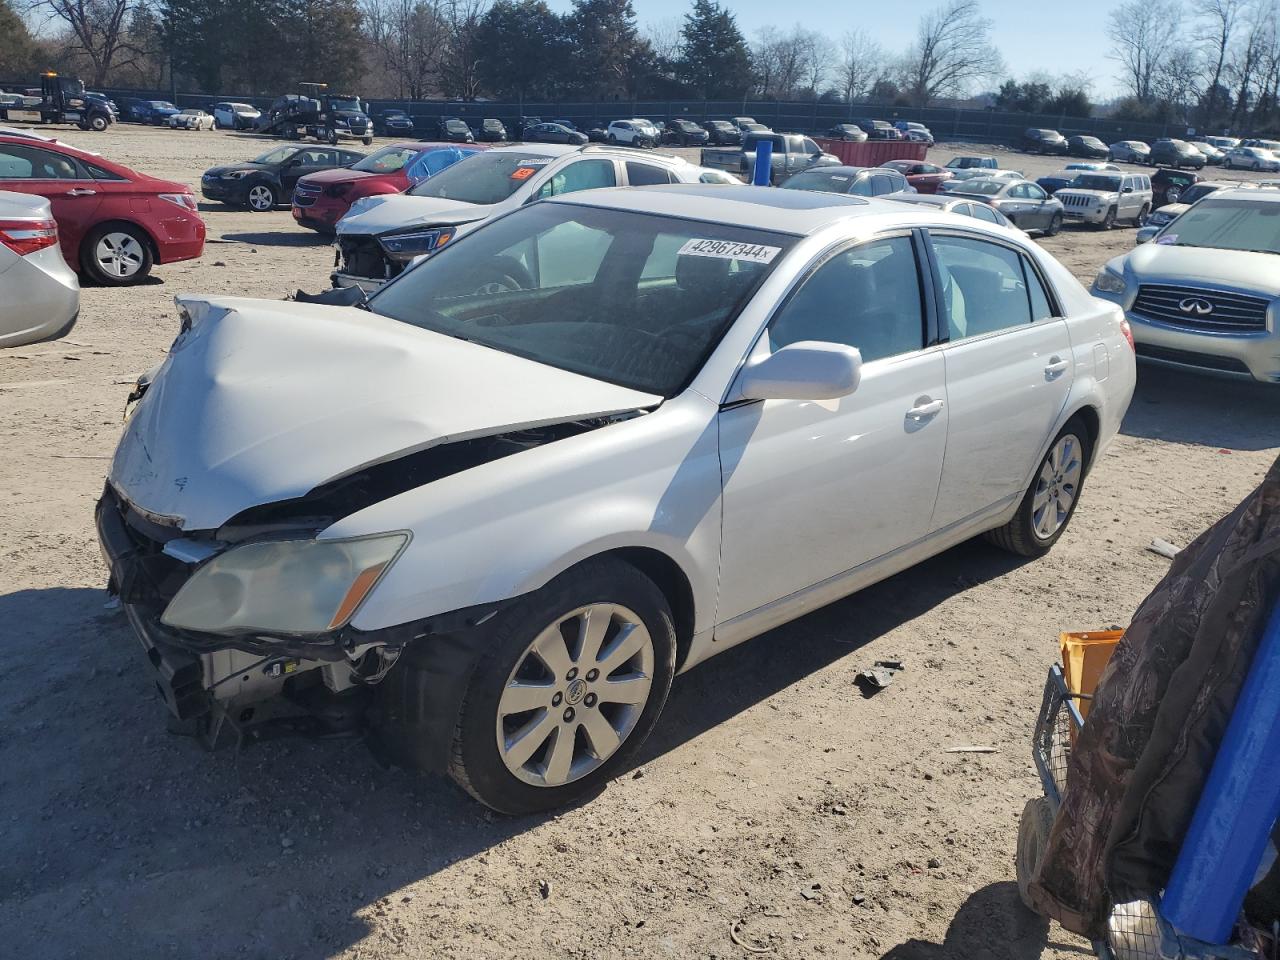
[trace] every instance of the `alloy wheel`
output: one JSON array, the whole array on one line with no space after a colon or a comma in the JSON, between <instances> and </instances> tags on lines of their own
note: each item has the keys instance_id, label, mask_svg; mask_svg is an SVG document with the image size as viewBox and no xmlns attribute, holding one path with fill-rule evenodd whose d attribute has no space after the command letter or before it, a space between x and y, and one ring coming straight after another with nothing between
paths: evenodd
<instances>
[{"instance_id":1,"label":"alloy wheel","mask_svg":"<svg viewBox=\"0 0 1280 960\"><path fill-rule=\"evenodd\" d=\"M496 720L497 746L506 769L521 781L539 787L558 787L586 776L613 756L636 727L648 701L655 670L655 644L638 614L619 604L598 602L572 610L545 627L520 656L500 696Z\"/></svg>"},{"instance_id":2,"label":"alloy wheel","mask_svg":"<svg viewBox=\"0 0 1280 960\"><path fill-rule=\"evenodd\" d=\"M1032 528L1038 539L1045 540L1051 538L1069 519L1079 491L1083 465L1081 444L1076 436L1069 433L1059 438L1046 457L1038 477L1032 501Z\"/></svg>"},{"instance_id":3,"label":"alloy wheel","mask_svg":"<svg viewBox=\"0 0 1280 960\"><path fill-rule=\"evenodd\" d=\"M125 232L109 232L103 236L94 247L93 256L97 264L106 275L116 278L126 279L138 273L145 262L145 251L138 239Z\"/></svg>"},{"instance_id":4,"label":"alloy wheel","mask_svg":"<svg viewBox=\"0 0 1280 960\"><path fill-rule=\"evenodd\" d=\"M248 194L248 202L250 207L254 210L260 212L270 210L274 205L274 197L270 188L263 185L258 185L251 188Z\"/></svg>"}]
</instances>

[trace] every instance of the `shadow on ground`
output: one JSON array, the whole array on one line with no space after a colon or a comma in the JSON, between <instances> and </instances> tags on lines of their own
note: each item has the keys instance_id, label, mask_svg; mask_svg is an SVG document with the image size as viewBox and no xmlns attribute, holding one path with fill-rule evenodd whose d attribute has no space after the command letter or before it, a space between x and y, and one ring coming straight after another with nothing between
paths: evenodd
<instances>
[{"instance_id":1,"label":"shadow on ground","mask_svg":"<svg viewBox=\"0 0 1280 960\"><path fill-rule=\"evenodd\" d=\"M942 944L919 940L909 940L887 951L881 960L975 960L998 957L1014 960L1036 960L1048 945L1049 924L1045 918L1030 913L1019 900L1016 883L1006 881L991 884L976 891L963 903L949 925ZM1092 955L1090 951L1065 944L1054 944L1055 948Z\"/></svg>"},{"instance_id":2,"label":"shadow on ground","mask_svg":"<svg viewBox=\"0 0 1280 960\"><path fill-rule=\"evenodd\" d=\"M1139 364L1137 388L1131 405L1122 425L1121 432L1130 436L1240 450L1262 450L1274 447L1280 434L1280 385L1176 370L1147 364Z\"/></svg>"},{"instance_id":3,"label":"shadow on ground","mask_svg":"<svg viewBox=\"0 0 1280 960\"><path fill-rule=\"evenodd\" d=\"M121 614L106 610L101 590L48 588L0 596L0 653L7 665L0 696L0 795L5 796L6 829L0 832L0 907L14 956L190 956L248 955L319 960L376 933L363 916L416 880L444 871L542 823L545 817L494 817L444 779L377 766L362 741L277 740L208 754L194 740L167 734L165 710L154 693L149 669ZM761 637L677 680L667 711L637 763L664 754L970 586L1007 573L1019 560L972 542L928 562L909 577L895 578ZM465 903L441 903L442 910L465 909Z\"/></svg>"},{"instance_id":4,"label":"shadow on ground","mask_svg":"<svg viewBox=\"0 0 1280 960\"><path fill-rule=\"evenodd\" d=\"M258 246L297 247L317 247L328 246L333 242L331 238L309 230L300 231L288 231L247 232L222 234L220 239L225 242L239 243Z\"/></svg>"}]
</instances>

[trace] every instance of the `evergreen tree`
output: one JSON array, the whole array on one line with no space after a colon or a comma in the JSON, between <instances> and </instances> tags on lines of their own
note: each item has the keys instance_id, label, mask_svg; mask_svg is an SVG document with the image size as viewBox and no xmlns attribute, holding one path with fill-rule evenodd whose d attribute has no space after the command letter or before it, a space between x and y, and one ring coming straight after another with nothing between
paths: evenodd
<instances>
[{"instance_id":1,"label":"evergreen tree","mask_svg":"<svg viewBox=\"0 0 1280 960\"><path fill-rule=\"evenodd\" d=\"M738 27L733 13L713 0L696 0L686 17L682 30L682 51L676 65L677 77L697 94L709 99L734 99L742 97L753 82L751 59L747 43Z\"/></svg>"},{"instance_id":2,"label":"evergreen tree","mask_svg":"<svg viewBox=\"0 0 1280 960\"><path fill-rule=\"evenodd\" d=\"M17 79L28 76L38 69L39 50L29 32L26 24L8 0L0 0L0 78Z\"/></svg>"},{"instance_id":3,"label":"evergreen tree","mask_svg":"<svg viewBox=\"0 0 1280 960\"><path fill-rule=\"evenodd\" d=\"M567 17L567 33L573 46L571 61L575 83L581 94L591 99L608 100L635 96L653 71L653 55L650 46L639 34L635 12L630 0L574 0L574 10Z\"/></svg>"},{"instance_id":4,"label":"evergreen tree","mask_svg":"<svg viewBox=\"0 0 1280 960\"><path fill-rule=\"evenodd\" d=\"M479 44L489 52L479 65L480 78L484 88L501 96L523 95L529 98L548 98L556 95L564 82L565 65L570 49L564 21L541 0L499 0L487 12L479 27Z\"/></svg>"}]
</instances>

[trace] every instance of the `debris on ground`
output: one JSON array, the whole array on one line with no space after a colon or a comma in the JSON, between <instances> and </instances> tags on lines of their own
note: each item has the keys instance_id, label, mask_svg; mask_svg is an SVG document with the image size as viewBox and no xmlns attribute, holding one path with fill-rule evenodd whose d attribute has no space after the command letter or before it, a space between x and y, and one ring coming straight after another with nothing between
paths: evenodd
<instances>
[{"instance_id":1,"label":"debris on ground","mask_svg":"<svg viewBox=\"0 0 1280 960\"><path fill-rule=\"evenodd\" d=\"M1148 546L1146 550L1171 560L1177 556L1179 549L1168 542L1160 538L1154 538Z\"/></svg>"},{"instance_id":2,"label":"debris on ground","mask_svg":"<svg viewBox=\"0 0 1280 960\"><path fill-rule=\"evenodd\" d=\"M978 746L967 745L947 748L943 752L951 754L989 754L998 752L998 748L989 746Z\"/></svg>"},{"instance_id":3,"label":"debris on ground","mask_svg":"<svg viewBox=\"0 0 1280 960\"><path fill-rule=\"evenodd\" d=\"M774 947L749 943L741 938L738 933L738 928L743 921L739 919L730 922L729 929L731 939L734 943L750 953L755 953L759 954L772 952Z\"/></svg>"},{"instance_id":4,"label":"debris on ground","mask_svg":"<svg viewBox=\"0 0 1280 960\"><path fill-rule=\"evenodd\" d=\"M862 692L864 697L868 698L892 683L897 673L903 670L904 666L901 660L879 660L874 663L872 669L861 671L855 675L854 682Z\"/></svg>"}]
</instances>

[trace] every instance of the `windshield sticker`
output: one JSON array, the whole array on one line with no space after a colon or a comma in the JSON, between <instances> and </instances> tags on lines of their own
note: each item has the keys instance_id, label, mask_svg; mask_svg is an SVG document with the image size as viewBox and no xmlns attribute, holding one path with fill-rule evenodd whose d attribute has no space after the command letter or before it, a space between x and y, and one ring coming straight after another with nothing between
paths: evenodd
<instances>
[{"instance_id":1,"label":"windshield sticker","mask_svg":"<svg viewBox=\"0 0 1280 960\"><path fill-rule=\"evenodd\" d=\"M517 165L519 167L541 167L551 162L552 158L548 157L540 157L538 158L529 158L520 160Z\"/></svg>"},{"instance_id":2,"label":"windshield sticker","mask_svg":"<svg viewBox=\"0 0 1280 960\"><path fill-rule=\"evenodd\" d=\"M841 182L846 182L850 179L848 176L840 175L832 175L830 178L831 180Z\"/></svg>"},{"instance_id":3,"label":"windshield sticker","mask_svg":"<svg viewBox=\"0 0 1280 960\"><path fill-rule=\"evenodd\" d=\"M533 176L538 170L533 167L522 167L515 168L509 178L516 181L521 181L526 180Z\"/></svg>"},{"instance_id":4,"label":"windshield sticker","mask_svg":"<svg viewBox=\"0 0 1280 960\"><path fill-rule=\"evenodd\" d=\"M768 264L781 251L780 247L733 241L706 239L690 239L679 250L677 255L707 257L720 259L739 260Z\"/></svg>"},{"instance_id":5,"label":"windshield sticker","mask_svg":"<svg viewBox=\"0 0 1280 960\"><path fill-rule=\"evenodd\" d=\"M1175 245L1178 238L1178 234L1166 234L1157 238L1157 244L1170 245Z\"/></svg>"}]
</instances>

